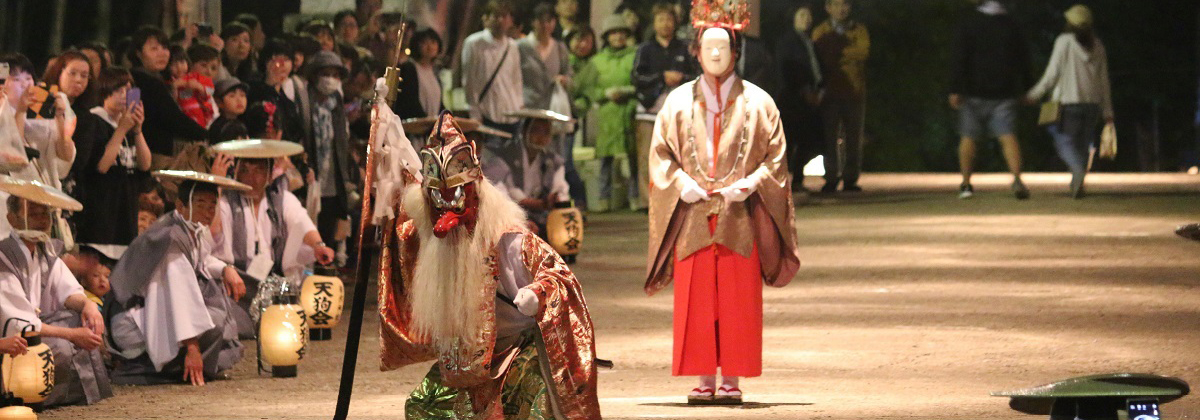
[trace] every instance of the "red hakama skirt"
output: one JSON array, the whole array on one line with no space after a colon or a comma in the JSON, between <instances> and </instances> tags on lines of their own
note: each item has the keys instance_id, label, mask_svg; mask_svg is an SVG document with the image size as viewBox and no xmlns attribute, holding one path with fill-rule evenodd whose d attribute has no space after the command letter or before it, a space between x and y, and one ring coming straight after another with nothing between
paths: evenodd
<instances>
[{"instance_id":1,"label":"red hakama skirt","mask_svg":"<svg viewBox=\"0 0 1200 420\"><path fill-rule=\"evenodd\" d=\"M759 258L756 245L747 259L721 244L712 244L674 263L674 344L672 372L673 376L714 376L720 366L722 376L753 377L760 376L762 368L762 281ZM715 217L709 223L715 229Z\"/></svg>"}]
</instances>

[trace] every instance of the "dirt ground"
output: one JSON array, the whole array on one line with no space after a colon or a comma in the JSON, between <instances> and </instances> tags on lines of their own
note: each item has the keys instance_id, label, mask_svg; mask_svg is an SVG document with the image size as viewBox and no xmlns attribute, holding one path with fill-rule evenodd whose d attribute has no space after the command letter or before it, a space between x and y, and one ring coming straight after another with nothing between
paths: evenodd
<instances>
[{"instance_id":1,"label":"dirt ground","mask_svg":"<svg viewBox=\"0 0 1200 420\"><path fill-rule=\"evenodd\" d=\"M1200 384L1200 258L1200 244L1173 235L1176 225L1200 220L1200 177L1180 175L1097 175L1089 178L1091 195L1082 201L1066 198L1066 174L1030 174L1026 179L1034 194L1030 201L1015 201L1008 192L1005 175L978 175L974 200L955 199L956 175L869 175L861 181L867 193L833 198L799 198L797 224L804 267L789 287L765 290L764 375L741 381L749 403L739 408L694 408L683 404L694 379L669 376L672 302L670 291L648 298L642 291L646 244L646 216L640 213L592 214L581 261L575 265L595 321L599 356L616 362L616 369L600 371L600 400L606 418L993 419L1035 418L1009 410L1006 399L987 396L990 391L1030 386L1079 375L1123 371L1165 374ZM232 380L214 382L200 389L189 386L117 387L115 397L93 406L60 408L42 413L41 418L329 418L333 412L346 333L343 324L330 341L313 343L296 379L273 379L255 374L253 352L234 371ZM350 418L402 418L405 398L429 366L412 366L391 372L378 372L378 320L368 312ZM1168 418L1200 418L1200 398L1190 396L1162 407Z\"/></svg>"}]
</instances>

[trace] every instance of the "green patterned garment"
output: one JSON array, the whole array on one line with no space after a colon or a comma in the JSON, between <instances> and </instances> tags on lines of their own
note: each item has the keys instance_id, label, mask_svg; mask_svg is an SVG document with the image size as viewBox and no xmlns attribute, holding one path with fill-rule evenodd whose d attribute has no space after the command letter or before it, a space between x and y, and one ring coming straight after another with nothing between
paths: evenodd
<instances>
[{"instance_id":1,"label":"green patterned garment","mask_svg":"<svg viewBox=\"0 0 1200 420\"><path fill-rule=\"evenodd\" d=\"M550 419L554 417L550 409L548 390L540 371L537 347L531 343L523 348L511 365L502 390L501 405L506 419ZM443 384L439 366L435 363L425 378L409 396L405 408L407 419L460 419L475 418L467 393Z\"/></svg>"}]
</instances>

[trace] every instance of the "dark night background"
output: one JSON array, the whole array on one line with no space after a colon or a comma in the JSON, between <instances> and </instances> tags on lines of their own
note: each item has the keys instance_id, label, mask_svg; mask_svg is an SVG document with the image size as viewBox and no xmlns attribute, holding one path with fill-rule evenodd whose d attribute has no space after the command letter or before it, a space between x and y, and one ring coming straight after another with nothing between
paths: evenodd
<instances>
[{"instance_id":1,"label":"dark night background","mask_svg":"<svg viewBox=\"0 0 1200 420\"><path fill-rule=\"evenodd\" d=\"M1200 2L1193 0L1018 0L1006 2L1012 15L1022 24L1036 68L1028 69L1034 79L1040 77L1055 38L1065 26L1061 11L1078 2L1093 8L1098 33L1108 50L1120 151L1116 162L1098 161L1095 171L1171 171L1197 164L1195 119L1197 98L1197 25ZM954 114L946 104L950 45L959 18L973 7L969 0L858 0L852 16L868 25L872 40L868 85L866 169L870 171L958 171ZM51 1L7 0L1 13L22 20L25 30L18 35L10 24L0 38L0 49L10 50L17 35L24 39L22 51L37 63L45 63ZM1054 153L1049 135L1035 125L1036 107L1026 107L1021 116L1019 133L1027 171L1060 171L1066 169ZM63 45L73 45L94 38L99 20L94 0L69 0ZM241 12L257 12L269 32L283 14L299 11L299 0L226 1L222 2L226 20ZM156 1L114 1L110 24L114 39L126 35L156 12ZM791 12L799 0L764 0L761 7L763 38L769 44L778 34L791 28ZM1004 171L995 141L982 148L979 171ZM815 0L817 23L825 19L822 0ZM653 1L645 1L647 12Z\"/></svg>"}]
</instances>

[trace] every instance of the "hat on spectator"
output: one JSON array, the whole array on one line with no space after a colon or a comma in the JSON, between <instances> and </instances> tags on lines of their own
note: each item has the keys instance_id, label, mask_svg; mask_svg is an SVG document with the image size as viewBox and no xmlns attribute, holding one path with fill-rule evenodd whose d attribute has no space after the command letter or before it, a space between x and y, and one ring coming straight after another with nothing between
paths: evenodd
<instances>
[{"instance_id":1,"label":"hat on spectator","mask_svg":"<svg viewBox=\"0 0 1200 420\"><path fill-rule=\"evenodd\" d=\"M231 76L216 82L214 90L214 98L219 100L232 90L240 88L244 91L248 91L248 85L237 78Z\"/></svg>"},{"instance_id":2,"label":"hat on spectator","mask_svg":"<svg viewBox=\"0 0 1200 420\"><path fill-rule=\"evenodd\" d=\"M179 181L190 181L202 183L213 184L221 188L242 191L249 191L251 187L235 180L222 176L214 175L202 172L182 170L161 170L153 172L154 177L169 179Z\"/></svg>"},{"instance_id":3,"label":"hat on spectator","mask_svg":"<svg viewBox=\"0 0 1200 420\"><path fill-rule=\"evenodd\" d=\"M1072 26L1081 28L1086 27L1090 27L1092 24L1092 12L1087 6L1080 4L1076 4L1067 10L1064 14L1067 22Z\"/></svg>"},{"instance_id":4,"label":"hat on spectator","mask_svg":"<svg viewBox=\"0 0 1200 420\"><path fill-rule=\"evenodd\" d=\"M83 209L83 204L60 190L35 180L23 180L12 178L6 175L0 175L0 191L9 193L14 196L46 206L71 211L79 211Z\"/></svg>"},{"instance_id":5,"label":"hat on spectator","mask_svg":"<svg viewBox=\"0 0 1200 420\"><path fill-rule=\"evenodd\" d=\"M335 53L328 51L321 51L312 55L305 64L306 69L306 75L310 78L318 72L326 68L334 68L338 69L341 78L346 79L349 75L349 71L345 66L340 57Z\"/></svg>"},{"instance_id":6,"label":"hat on spectator","mask_svg":"<svg viewBox=\"0 0 1200 420\"><path fill-rule=\"evenodd\" d=\"M526 119L536 119L549 120L553 122L573 122L574 120L569 116L548 110L527 108L506 113L505 116Z\"/></svg>"},{"instance_id":7,"label":"hat on spectator","mask_svg":"<svg viewBox=\"0 0 1200 420\"><path fill-rule=\"evenodd\" d=\"M266 159L291 156L304 152L304 148L300 144L288 141L272 140L244 139L246 140L232 140L219 143L212 146L214 152L226 154L235 158L244 159Z\"/></svg>"},{"instance_id":8,"label":"hat on spectator","mask_svg":"<svg viewBox=\"0 0 1200 420\"><path fill-rule=\"evenodd\" d=\"M610 33L614 31L623 31L628 34L632 34L632 30L621 15L613 15L609 16L605 19L600 39L605 40Z\"/></svg>"}]
</instances>

